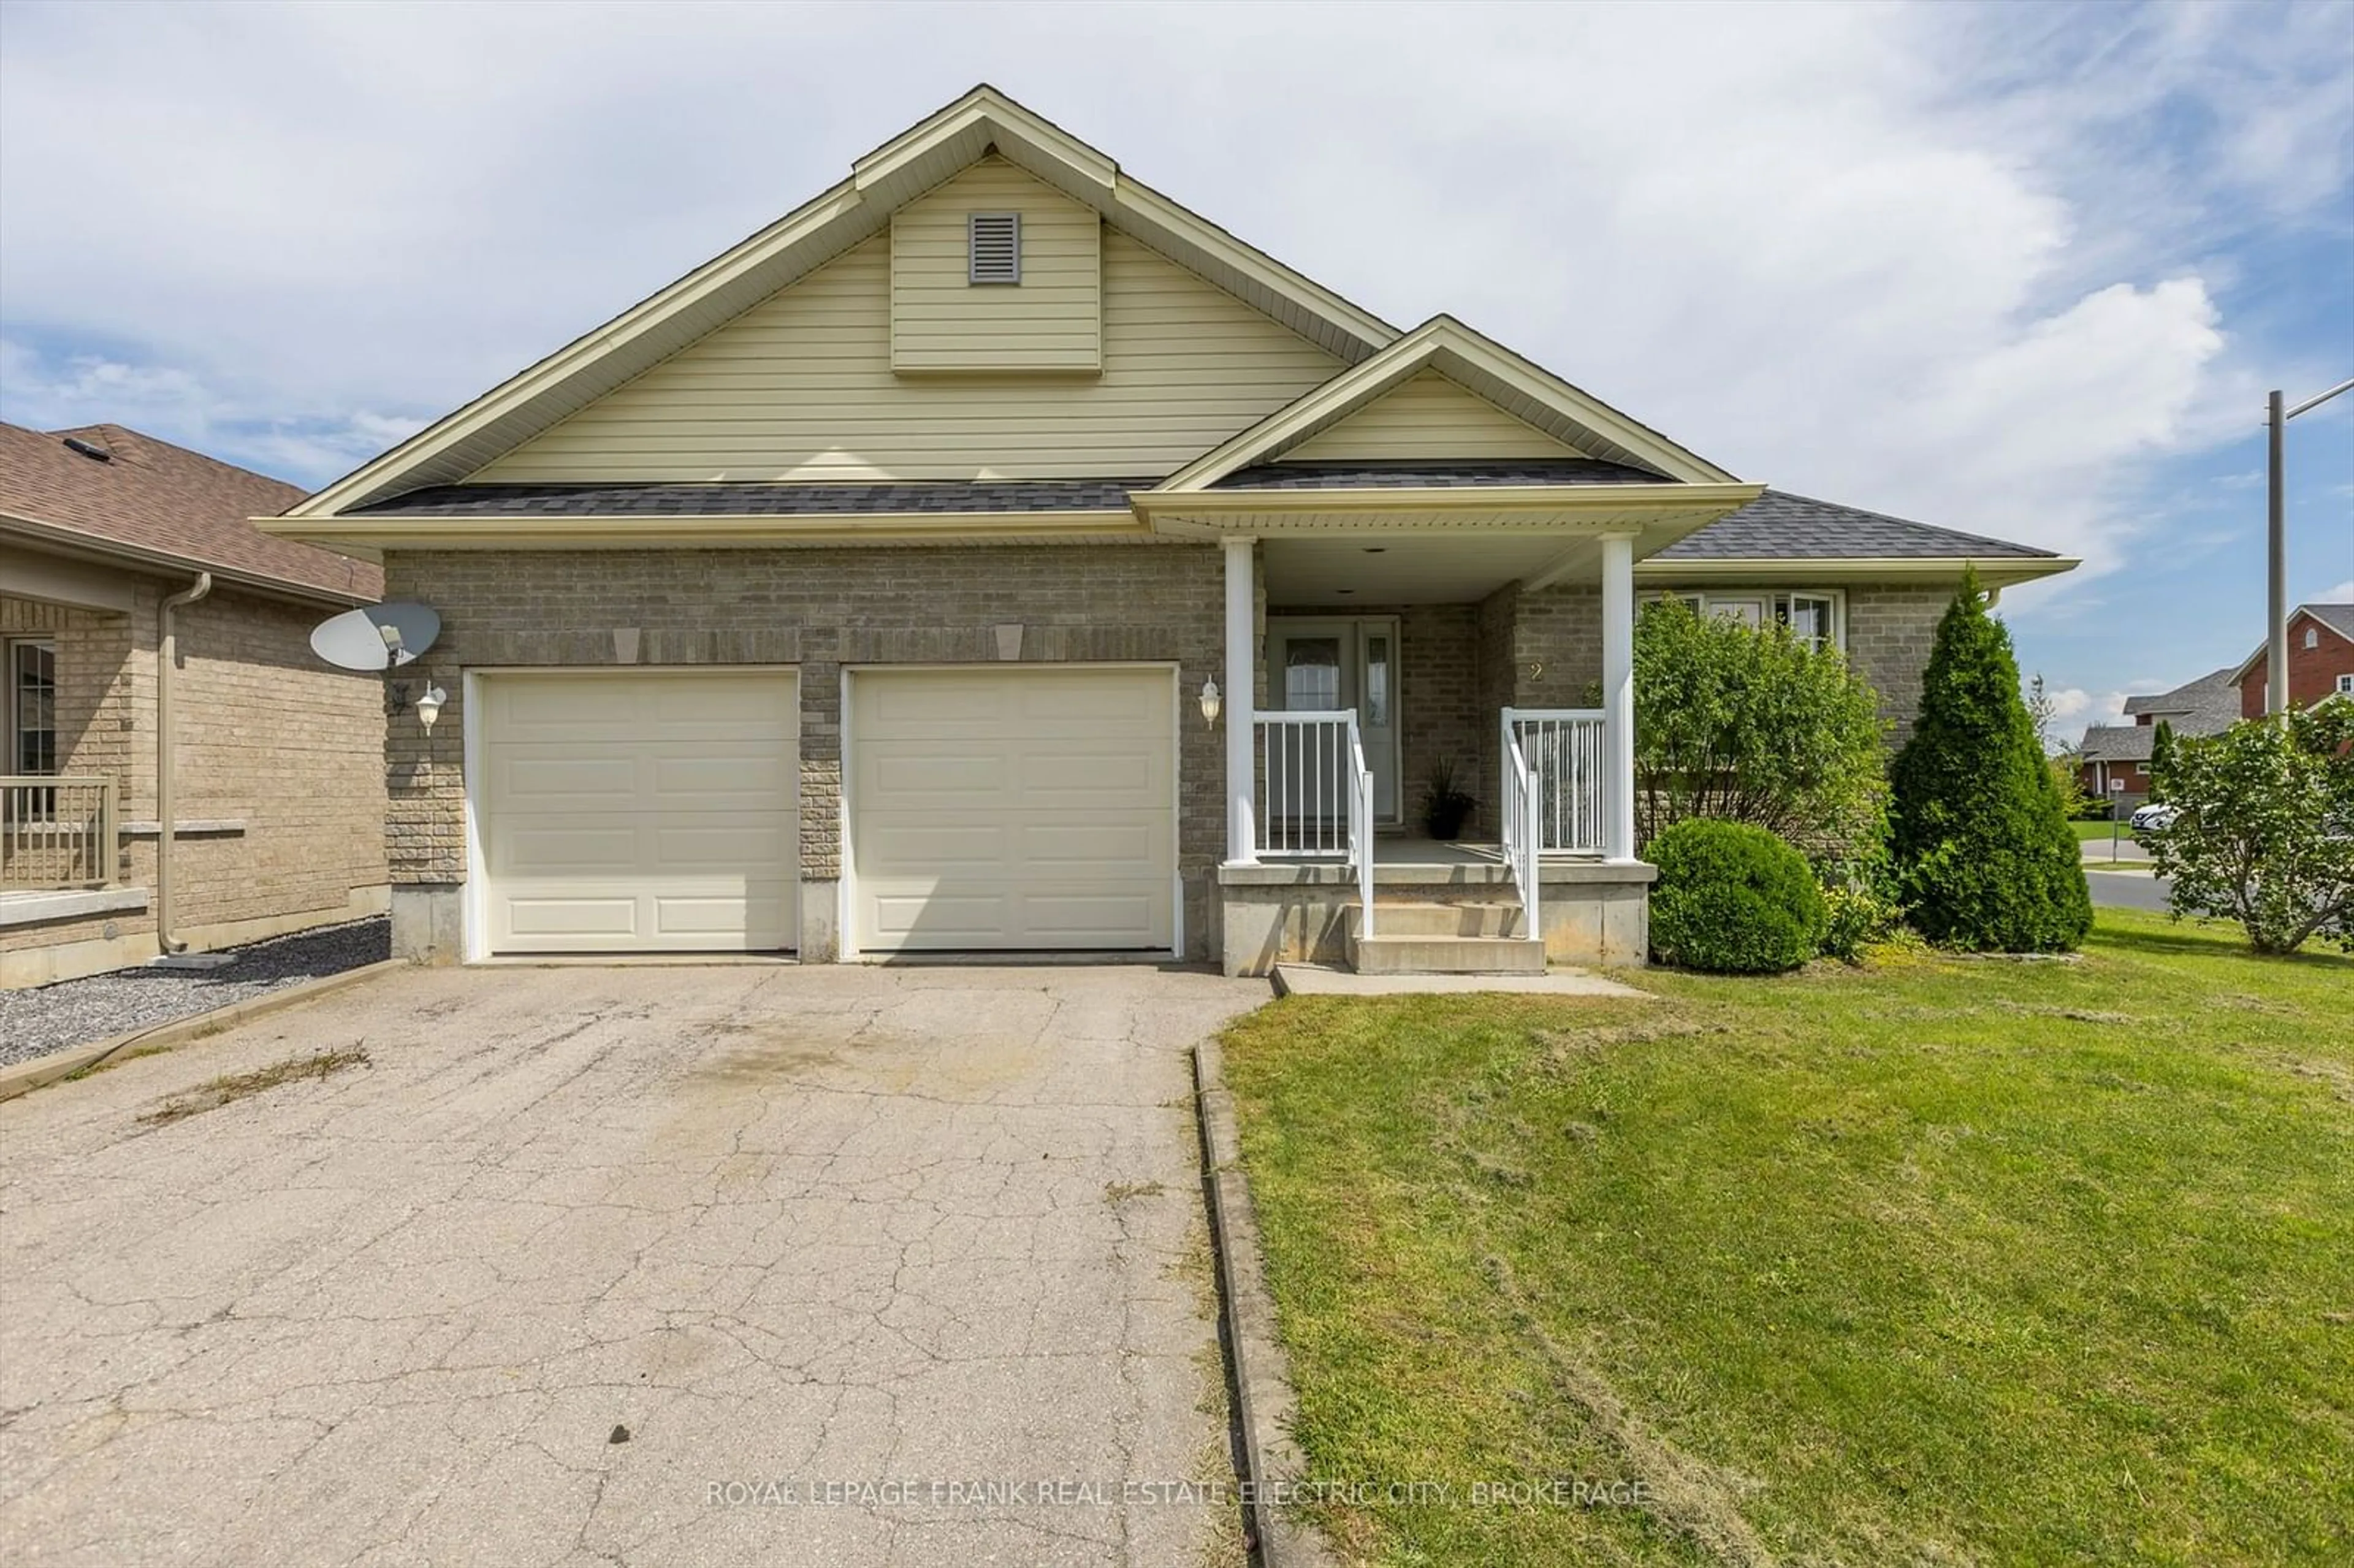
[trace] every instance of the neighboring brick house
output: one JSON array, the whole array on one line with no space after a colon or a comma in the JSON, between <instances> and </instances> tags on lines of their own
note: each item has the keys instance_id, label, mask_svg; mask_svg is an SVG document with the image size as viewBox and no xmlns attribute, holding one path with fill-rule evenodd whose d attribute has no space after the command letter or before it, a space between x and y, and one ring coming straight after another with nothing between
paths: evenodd
<instances>
[{"instance_id":1,"label":"neighboring brick house","mask_svg":"<svg viewBox=\"0 0 2354 1568\"><path fill-rule=\"evenodd\" d=\"M790 950L815 961L932 950L1123 950L1220 959L1235 973L1308 957L1386 969L1642 961L1649 877L1633 840L1631 627L1642 598L1671 596L1847 650L1900 735L1912 721L1936 619L1970 567L1991 589L2072 568L2052 553L1768 490L1738 478L1448 316L1401 332L1135 181L1112 160L984 86L854 163L849 178L675 283L262 526L283 536L381 554L391 598L429 602L443 633L418 668L448 694L439 728L391 723L388 848L396 951L446 959L547 951ZM1480 800L1473 845L1421 838L1424 783L1444 765Z\"/></svg>"},{"instance_id":2,"label":"neighboring brick house","mask_svg":"<svg viewBox=\"0 0 2354 1568\"><path fill-rule=\"evenodd\" d=\"M2131 809L2147 800L2150 784L2149 769L2158 723L2162 720L2179 736L2207 736L2227 729L2241 717L2233 670L2224 667L2167 693L2129 696L2123 712L2132 724L2088 727L2080 752L2080 778L2085 795Z\"/></svg>"},{"instance_id":3,"label":"neighboring brick house","mask_svg":"<svg viewBox=\"0 0 2354 1568\"><path fill-rule=\"evenodd\" d=\"M198 950L384 911L387 901L384 843L383 691L377 679L324 668L307 645L310 630L325 616L378 598L377 567L260 533L246 518L300 500L299 489L114 425L46 433L0 423L0 628L6 673L0 811L0 986L31 985L148 960L166 938ZM171 932L159 932L156 705L164 601L209 577L208 593L171 611L177 657L169 673L174 719Z\"/></svg>"},{"instance_id":4,"label":"neighboring brick house","mask_svg":"<svg viewBox=\"0 0 2354 1568\"><path fill-rule=\"evenodd\" d=\"M2297 607L2288 620L2288 701L2292 706L2306 706L2332 694L2354 696L2354 604L2307 604ZM2268 646L2262 645L2231 675L2238 694L2238 713L2248 718L2264 714L2270 665Z\"/></svg>"}]
</instances>

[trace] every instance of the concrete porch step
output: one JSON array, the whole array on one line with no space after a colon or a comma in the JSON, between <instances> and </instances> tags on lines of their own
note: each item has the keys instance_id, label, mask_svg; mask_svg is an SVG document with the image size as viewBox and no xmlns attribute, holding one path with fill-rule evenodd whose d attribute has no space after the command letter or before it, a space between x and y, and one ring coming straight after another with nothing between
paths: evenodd
<instances>
[{"instance_id":1,"label":"concrete porch step","mask_svg":"<svg viewBox=\"0 0 2354 1568\"><path fill-rule=\"evenodd\" d=\"M1482 902L1450 903L1377 901L1374 905L1374 929L1378 937L1411 937L1514 938L1525 935L1524 909L1517 903ZM1353 942L1362 936L1363 921L1363 906L1352 905L1346 912L1348 938Z\"/></svg>"},{"instance_id":2,"label":"concrete porch step","mask_svg":"<svg viewBox=\"0 0 2354 1568\"><path fill-rule=\"evenodd\" d=\"M1375 937L1360 938L1352 934L1348 944L1352 967L1359 974L1543 974L1546 966L1543 942L1530 937L1390 935L1383 931L1378 911Z\"/></svg>"}]
</instances>

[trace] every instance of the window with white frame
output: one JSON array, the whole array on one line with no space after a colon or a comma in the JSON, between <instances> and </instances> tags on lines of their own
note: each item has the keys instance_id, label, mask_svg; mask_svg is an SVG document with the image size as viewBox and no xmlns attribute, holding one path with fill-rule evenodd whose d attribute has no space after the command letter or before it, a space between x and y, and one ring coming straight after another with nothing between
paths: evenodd
<instances>
[{"instance_id":1,"label":"window with white frame","mask_svg":"<svg viewBox=\"0 0 2354 1568\"><path fill-rule=\"evenodd\" d=\"M2354 695L2354 673L2345 673L2336 676L2336 690L2338 694Z\"/></svg>"},{"instance_id":2,"label":"window with white frame","mask_svg":"<svg viewBox=\"0 0 2354 1568\"><path fill-rule=\"evenodd\" d=\"M1835 589L1776 589L1728 588L1702 589L1681 588L1649 592L1640 597L1645 604L1674 600L1687 604L1699 614L1723 616L1756 629L1770 623L1788 626L1796 637L1817 650L1845 647L1844 594Z\"/></svg>"}]
</instances>

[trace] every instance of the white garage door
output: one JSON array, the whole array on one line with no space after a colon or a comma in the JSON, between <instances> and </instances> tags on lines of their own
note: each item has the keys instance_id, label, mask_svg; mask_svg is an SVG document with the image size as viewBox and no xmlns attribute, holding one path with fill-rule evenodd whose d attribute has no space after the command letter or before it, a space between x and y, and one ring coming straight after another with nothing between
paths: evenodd
<instances>
[{"instance_id":1,"label":"white garage door","mask_svg":"<svg viewBox=\"0 0 2354 1568\"><path fill-rule=\"evenodd\" d=\"M1169 949L1174 943L1175 786L1173 683L1167 669L1034 667L951 672L856 672L851 679L850 775L855 938L862 950L1114 948Z\"/></svg>"},{"instance_id":2,"label":"white garage door","mask_svg":"<svg viewBox=\"0 0 2354 1568\"><path fill-rule=\"evenodd\" d=\"M485 675L479 681L482 831L488 948L494 953L779 949L796 946L798 910L798 686L790 671L578 673Z\"/></svg>"}]
</instances>

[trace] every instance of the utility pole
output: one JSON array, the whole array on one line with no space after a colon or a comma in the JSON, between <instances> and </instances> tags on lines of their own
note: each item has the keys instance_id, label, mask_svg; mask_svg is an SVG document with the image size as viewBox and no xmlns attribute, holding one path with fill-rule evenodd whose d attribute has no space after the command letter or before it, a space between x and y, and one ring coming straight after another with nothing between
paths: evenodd
<instances>
[{"instance_id":1,"label":"utility pole","mask_svg":"<svg viewBox=\"0 0 2354 1568\"><path fill-rule=\"evenodd\" d=\"M2353 388L2354 379L2347 380L2292 408L2285 408L2284 393L2275 389L2269 394L2267 405L2268 458L2268 607L2266 715L2274 717L2285 712L2288 705L2287 579L2285 556L2285 439L2286 422Z\"/></svg>"}]
</instances>

